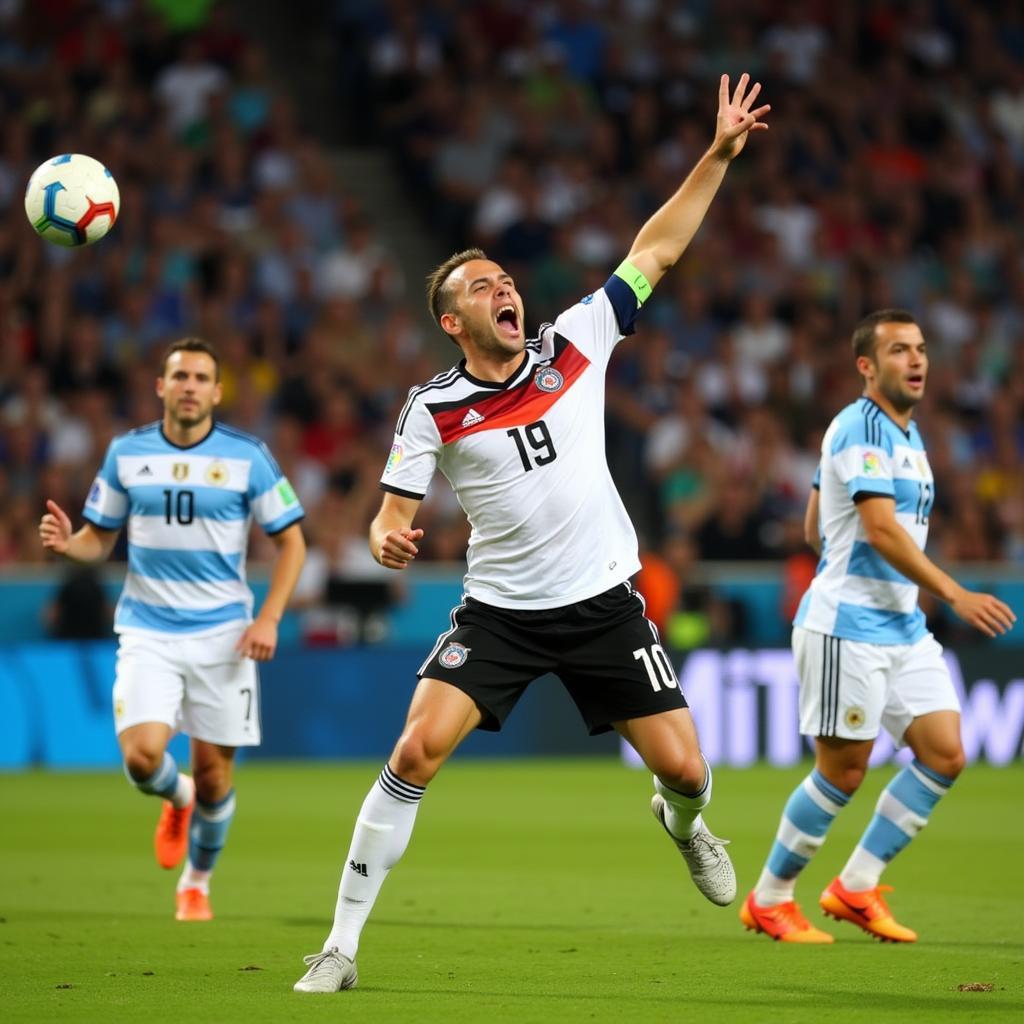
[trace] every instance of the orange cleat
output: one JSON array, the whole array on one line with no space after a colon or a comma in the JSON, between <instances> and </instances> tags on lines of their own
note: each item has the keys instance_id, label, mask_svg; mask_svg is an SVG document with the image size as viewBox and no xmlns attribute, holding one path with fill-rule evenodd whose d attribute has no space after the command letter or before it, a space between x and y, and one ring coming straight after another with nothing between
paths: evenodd
<instances>
[{"instance_id":1,"label":"orange cleat","mask_svg":"<svg viewBox=\"0 0 1024 1024\"><path fill-rule=\"evenodd\" d=\"M213 919L213 915L209 900L208 894L197 888L187 888L176 892L176 908L175 919L179 921L208 921Z\"/></svg>"},{"instance_id":2,"label":"orange cleat","mask_svg":"<svg viewBox=\"0 0 1024 1024\"><path fill-rule=\"evenodd\" d=\"M170 801L166 801L154 835L154 848L158 864L165 869L173 869L183 860L188 847L189 825L195 801L194 796L189 806L177 810Z\"/></svg>"},{"instance_id":3,"label":"orange cleat","mask_svg":"<svg viewBox=\"0 0 1024 1024\"><path fill-rule=\"evenodd\" d=\"M913 942L917 940L917 933L899 924L895 921L882 893L893 891L891 886L881 885L869 890L855 892L845 889L838 877L829 884L820 897L820 905L825 914L839 921L849 921L881 941L900 942Z\"/></svg>"},{"instance_id":4,"label":"orange cleat","mask_svg":"<svg viewBox=\"0 0 1024 1024\"><path fill-rule=\"evenodd\" d=\"M802 914L796 902L792 901L768 907L758 905L755 901L753 890L744 902L739 913L740 920L748 930L766 934L776 941L807 944L830 944L834 942L833 936L812 926Z\"/></svg>"}]
</instances>

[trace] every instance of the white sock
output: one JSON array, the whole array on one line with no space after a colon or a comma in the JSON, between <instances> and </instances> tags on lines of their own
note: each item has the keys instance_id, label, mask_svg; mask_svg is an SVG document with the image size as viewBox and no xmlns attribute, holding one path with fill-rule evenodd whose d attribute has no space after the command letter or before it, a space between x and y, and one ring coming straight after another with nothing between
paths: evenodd
<instances>
[{"instance_id":1,"label":"white sock","mask_svg":"<svg viewBox=\"0 0 1024 1024\"><path fill-rule=\"evenodd\" d=\"M771 873L768 869L764 867L754 888L755 902L761 907L770 907L793 901L795 894L796 876L788 879L781 879Z\"/></svg>"},{"instance_id":2,"label":"white sock","mask_svg":"<svg viewBox=\"0 0 1024 1024\"><path fill-rule=\"evenodd\" d=\"M712 775L710 767L705 760L705 781L697 792L690 794L685 794L671 788L655 776L654 781L655 789L665 800L665 825L673 837L683 840L689 839L698 831L702 824L701 811L710 802L712 790Z\"/></svg>"},{"instance_id":3,"label":"white sock","mask_svg":"<svg viewBox=\"0 0 1024 1024\"><path fill-rule=\"evenodd\" d=\"M195 888L200 890L208 896L212 871L202 871L194 868L187 860L186 865L176 887L178 893L184 889Z\"/></svg>"},{"instance_id":4,"label":"white sock","mask_svg":"<svg viewBox=\"0 0 1024 1024\"><path fill-rule=\"evenodd\" d=\"M405 851L412 833L417 811L425 788L408 783L398 777L386 766L365 799L359 814L340 883L333 927L323 946L324 951L336 946L341 954L355 960L360 935L386 877Z\"/></svg>"},{"instance_id":5,"label":"white sock","mask_svg":"<svg viewBox=\"0 0 1024 1024\"><path fill-rule=\"evenodd\" d=\"M174 791L169 798L173 806L177 809L181 809L186 807L192 802L195 792L195 786L192 777L179 773Z\"/></svg>"}]
</instances>

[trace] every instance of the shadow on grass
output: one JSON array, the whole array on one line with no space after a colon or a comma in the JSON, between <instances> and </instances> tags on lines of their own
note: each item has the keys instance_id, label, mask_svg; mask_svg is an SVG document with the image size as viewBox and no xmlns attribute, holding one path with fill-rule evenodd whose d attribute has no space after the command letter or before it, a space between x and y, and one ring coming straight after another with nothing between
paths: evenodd
<instances>
[{"instance_id":1,"label":"shadow on grass","mask_svg":"<svg viewBox=\"0 0 1024 1024\"><path fill-rule=\"evenodd\" d=\"M448 931L455 929L462 931L472 930L495 931L564 932L590 931L599 932L611 932L615 930L613 925L605 924L590 924L574 922L572 924L535 922L525 923L507 922L497 919L487 922L456 921L443 919L429 920L396 919L390 918L374 918L368 927L395 927L415 929L436 929ZM329 922L325 917L309 918L290 917L277 920L280 924L289 927L327 926ZM264 916L264 920L273 920Z\"/></svg>"},{"instance_id":2,"label":"shadow on grass","mask_svg":"<svg viewBox=\"0 0 1024 1024\"><path fill-rule=\"evenodd\" d=\"M886 1012L915 1018L923 1011L934 1011L936 1020L948 1019L954 1013L965 1009L1006 1019L1011 1013L1024 1012L1024 1001L987 998L988 1002L974 994L951 992L944 995L836 993L832 990L800 989L794 986L780 986L778 991L789 997L771 996L772 1013L776 1013L788 1007L818 1006L832 1014L839 1009ZM358 992L363 996L414 996L449 997L464 1001L467 997L521 1000L525 1002L540 1001L614 1003L632 1002L679 1005L679 992L660 994L638 992L634 989L628 992L587 993L556 991L464 987L381 985L361 983ZM766 996L725 994L717 996L687 992L685 1001L691 1011L695 1008L752 1007L766 1009Z\"/></svg>"},{"instance_id":3,"label":"shadow on grass","mask_svg":"<svg viewBox=\"0 0 1024 1024\"><path fill-rule=\"evenodd\" d=\"M816 989L791 983L783 985L762 984L762 988L774 993L790 996L799 995L801 1003L827 1005L830 1011L835 1008L902 1011L909 1013L931 1009L938 1014L968 1009L983 1013L999 1014L1004 1018L1012 1011L1024 1012L1024 1001L1004 999L996 993L968 993L955 991L955 985L944 983L940 986L940 994L928 995L917 991L912 993L838 992L833 988ZM695 1004L705 1001L699 996L690 998ZM772 999L778 999L780 995L773 995ZM939 1015L936 1020L947 1019Z\"/></svg>"}]
</instances>

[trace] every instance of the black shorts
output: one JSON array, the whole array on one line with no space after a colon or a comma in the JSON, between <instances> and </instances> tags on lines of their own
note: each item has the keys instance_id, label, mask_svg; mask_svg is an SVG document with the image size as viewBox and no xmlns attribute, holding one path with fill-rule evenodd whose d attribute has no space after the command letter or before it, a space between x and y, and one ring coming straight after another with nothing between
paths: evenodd
<instances>
[{"instance_id":1,"label":"black shorts","mask_svg":"<svg viewBox=\"0 0 1024 1024\"><path fill-rule=\"evenodd\" d=\"M550 672L559 678L573 700L592 735L610 731L612 722L640 717L687 706L671 664L660 644L655 626L645 617L643 602L630 583L623 583L593 598L560 608L539 610L508 610L468 598L451 613L454 628L441 635L418 673L420 678L435 678L451 684L471 697L484 715L479 728L497 732L531 681Z\"/></svg>"}]
</instances>

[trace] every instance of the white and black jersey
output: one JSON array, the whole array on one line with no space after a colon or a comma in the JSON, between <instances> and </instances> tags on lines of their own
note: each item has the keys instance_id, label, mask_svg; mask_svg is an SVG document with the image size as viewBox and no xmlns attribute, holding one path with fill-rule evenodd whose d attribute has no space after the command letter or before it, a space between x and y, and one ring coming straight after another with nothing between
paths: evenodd
<instances>
[{"instance_id":1,"label":"white and black jersey","mask_svg":"<svg viewBox=\"0 0 1024 1024\"><path fill-rule=\"evenodd\" d=\"M387 492L422 499L438 467L450 482L471 525L465 595L501 608L538 609L560 607L593 597L626 580L640 569L636 534L612 480L606 461L604 429L606 367L614 346L631 329L639 307L634 291L618 275L571 307L526 344L525 361L509 379L500 384L476 379L461 364L412 389L400 416L381 485Z\"/></svg>"}]
</instances>

